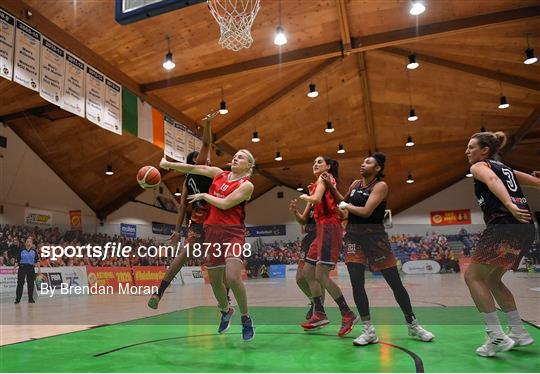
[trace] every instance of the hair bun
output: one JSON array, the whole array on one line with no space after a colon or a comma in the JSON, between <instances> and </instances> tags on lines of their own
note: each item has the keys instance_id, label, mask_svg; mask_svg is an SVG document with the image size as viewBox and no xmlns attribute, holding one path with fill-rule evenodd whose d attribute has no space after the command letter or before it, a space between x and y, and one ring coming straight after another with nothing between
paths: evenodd
<instances>
[{"instance_id":1,"label":"hair bun","mask_svg":"<svg viewBox=\"0 0 540 374\"><path fill-rule=\"evenodd\" d=\"M507 137L505 133L501 131L498 131L494 133L495 138L496 137L500 144L499 149L501 149L505 146L507 141Z\"/></svg>"},{"instance_id":2,"label":"hair bun","mask_svg":"<svg viewBox=\"0 0 540 374\"><path fill-rule=\"evenodd\" d=\"M372 157L375 158L379 165L382 167L384 166L386 160L386 156L385 154L380 152L377 152L373 154Z\"/></svg>"}]
</instances>

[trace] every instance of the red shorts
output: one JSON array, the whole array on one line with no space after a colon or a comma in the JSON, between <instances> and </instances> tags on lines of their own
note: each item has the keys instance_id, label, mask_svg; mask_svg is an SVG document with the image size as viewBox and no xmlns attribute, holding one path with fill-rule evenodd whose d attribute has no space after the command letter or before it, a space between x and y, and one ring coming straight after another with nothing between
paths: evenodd
<instances>
[{"instance_id":1,"label":"red shorts","mask_svg":"<svg viewBox=\"0 0 540 374\"><path fill-rule=\"evenodd\" d=\"M345 263L358 263L370 268L372 272L378 271L393 267L397 265L397 260L392 252L386 231L381 233L372 233L363 235L359 235L348 233L345 236L344 241L347 254L346 253Z\"/></svg>"},{"instance_id":2,"label":"red shorts","mask_svg":"<svg viewBox=\"0 0 540 374\"><path fill-rule=\"evenodd\" d=\"M207 268L216 268L225 266L225 261L229 259L236 259L243 262L243 255L245 240L245 227L236 225L204 225L204 239L203 252L208 248L204 263Z\"/></svg>"},{"instance_id":3,"label":"red shorts","mask_svg":"<svg viewBox=\"0 0 540 374\"><path fill-rule=\"evenodd\" d=\"M530 249L534 240L535 233L533 224L521 224L511 217L501 217L494 223L489 223L481 236L474 250L471 260L472 263L484 264L489 265L506 270L517 270L517 269L522 258Z\"/></svg>"},{"instance_id":4,"label":"red shorts","mask_svg":"<svg viewBox=\"0 0 540 374\"><path fill-rule=\"evenodd\" d=\"M343 240L343 230L341 223L338 219L331 219L317 224L316 239L311 243L304 261L314 266L318 263L329 265L334 265L338 262Z\"/></svg>"}]
</instances>

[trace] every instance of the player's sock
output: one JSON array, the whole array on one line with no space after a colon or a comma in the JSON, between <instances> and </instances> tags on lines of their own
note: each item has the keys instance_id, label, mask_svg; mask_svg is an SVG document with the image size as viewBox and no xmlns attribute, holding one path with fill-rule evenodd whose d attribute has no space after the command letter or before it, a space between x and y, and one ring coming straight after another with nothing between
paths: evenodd
<instances>
[{"instance_id":1,"label":"player's sock","mask_svg":"<svg viewBox=\"0 0 540 374\"><path fill-rule=\"evenodd\" d=\"M484 318L487 330L496 335L504 335L504 333L501 327L499 319L496 310L495 312L487 313L481 313Z\"/></svg>"},{"instance_id":2,"label":"player's sock","mask_svg":"<svg viewBox=\"0 0 540 374\"><path fill-rule=\"evenodd\" d=\"M313 297L313 299L315 311L325 313L324 307L322 301L322 297L320 296L316 297Z\"/></svg>"},{"instance_id":3,"label":"player's sock","mask_svg":"<svg viewBox=\"0 0 540 374\"><path fill-rule=\"evenodd\" d=\"M335 300L342 314L349 312L350 310L349 306L347 304L345 299L343 295L335 299Z\"/></svg>"},{"instance_id":4,"label":"player's sock","mask_svg":"<svg viewBox=\"0 0 540 374\"><path fill-rule=\"evenodd\" d=\"M161 298L163 295L165 291L170 284L171 283L165 280L162 280L158 289L157 295Z\"/></svg>"},{"instance_id":5,"label":"player's sock","mask_svg":"<svg viewBox=\"0 0 540 374\"><path fill-rule=\"evenodd\" d=\"M506 312L505 312L508 322L509 327L516 332L524 332L525 330L520 316L517 310Z\"/></svg>"},{"instance_id":6,"label":"player's sock","mask_svg":"<svg viewBox=\"0 0 540 374\"><path fill-rule=\"evenodd\" d=\"M407 323L409 324L414 323L412 322L416 320L415 314L414 316L414 313L409 313L411 314L405 314L405 318Z\"/></svg>"}]
</instances>

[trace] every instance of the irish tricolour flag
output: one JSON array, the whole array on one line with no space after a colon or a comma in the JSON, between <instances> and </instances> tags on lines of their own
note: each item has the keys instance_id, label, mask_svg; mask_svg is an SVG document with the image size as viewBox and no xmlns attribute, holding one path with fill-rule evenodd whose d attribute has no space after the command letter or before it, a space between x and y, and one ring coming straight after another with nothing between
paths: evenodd
<instances>
[{"instance_id":1,"label":"irish tricolour flag","mask_svg":"<svg viewBox=\"0 0 540 374\"><path fill-rule=\"evenodd\" d=\"M143 101L124 87L122 91L123 101L123 130L124 130L161 148L164 148L164 118L163 114L149 104Z\"/></svg>"}]
</instances>

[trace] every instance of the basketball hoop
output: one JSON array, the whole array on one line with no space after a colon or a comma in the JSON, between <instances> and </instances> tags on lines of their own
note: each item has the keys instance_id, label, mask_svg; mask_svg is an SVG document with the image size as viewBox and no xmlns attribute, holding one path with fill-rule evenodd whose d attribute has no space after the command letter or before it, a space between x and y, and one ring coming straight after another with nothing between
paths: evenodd
<instances>
[{"instance_id":1,"label":"basketball hoop","mask_svg":"<svg viewBox=\"0 0 540 374\"><path fill-rule=\"evenodd\" d=\"M249 48L253 41L251 34L251 28L260 7L259 0L206 0L211 13L220 26L220 31L221 35L219 43L222 47L234 51L238 51L244 48Z\"/></svg>"}]
</instances>

